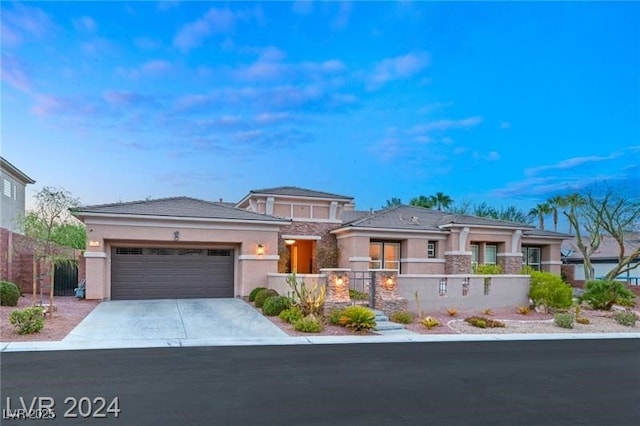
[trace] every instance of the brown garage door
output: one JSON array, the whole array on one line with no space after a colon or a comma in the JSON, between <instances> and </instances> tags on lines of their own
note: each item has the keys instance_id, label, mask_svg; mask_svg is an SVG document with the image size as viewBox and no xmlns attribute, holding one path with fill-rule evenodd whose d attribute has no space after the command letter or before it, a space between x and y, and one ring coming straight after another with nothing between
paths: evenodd
<instances>
[{"instance_id":1,"label":"brown garage door","mask_svg":"<svg viewBox=\"0 0 640 426\"><path fill-rule=\"evenodd\" d=\"M233 297L233 251L229 249L140 248L112 248L111 277L111 300L126 299L194 298L210 298Z\"/></svg>"}]
</instances>

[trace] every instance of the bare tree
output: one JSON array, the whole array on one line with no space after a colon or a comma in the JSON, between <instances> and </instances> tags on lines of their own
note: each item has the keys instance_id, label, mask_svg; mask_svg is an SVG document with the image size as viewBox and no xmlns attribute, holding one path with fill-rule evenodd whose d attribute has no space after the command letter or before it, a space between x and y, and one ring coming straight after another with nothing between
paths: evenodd
<instances>
[{"instance_id":1,"label":"bare tree","mask_svg":"<svg viewBox=\"0 0 640 426\"><path fill-rule=\"evenodd\" d=\"M598 214L594 214L586 198L576 192L565 197L567 209L563 213L567 218L572 228L575 229L575 236L576 246L583 257L583 263L585 280L592 280L594 276L594 269L591 260L591 256L597 249L601 242L601 235L600 222L597 218ZM583 230L587 232L583 236Z\"/></svg>"}]
</instances>

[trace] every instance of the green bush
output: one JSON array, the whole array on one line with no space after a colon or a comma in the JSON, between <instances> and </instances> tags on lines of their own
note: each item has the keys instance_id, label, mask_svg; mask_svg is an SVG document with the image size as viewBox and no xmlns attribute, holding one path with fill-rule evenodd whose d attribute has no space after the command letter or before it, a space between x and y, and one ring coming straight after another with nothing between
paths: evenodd
<instances>
[{"instance_id":1,"label":"green bush","mask_svg":"<svg viewBox=\"0 0 640 426\"><path fill-rule=\"evenodd\" d=\"M479 316L472 316L468 317L463 320L473 326L481 328L501 328L505 327L505 323L501 321Z\"/></svg>"},{"instance_id":2,"label":"green bush","mask_svg":"<svg viewBox=\"0 0 640 426\"><path fill-rule=\"evenodd\" d=\"M38 306L34 306L27 308L13 311L10 316L10 322L13 326L16 332L20 335L38 333L44 326L44 309Z\"/></svg>"},{"instance_id":3,"label":"green bush","mask_svg":"<svg viewBox=\"0 0 640 426\"><path fill-rule=\"evenodd\" d=\"M362 331L374 329L376 327L375 314L373 311L365 307L356 305L345 308L342 312L342 314L339 320L339 324L348 328L350 328L356 331Z\"/></svg>"},{"instance_id":4,"label":"green bush","mask_svg":"<svg viewBox=\"0 0 640 426\"><path fill-rule=\"evenodd\" d=\"M255 300L256 295L262 290L264 290L267 288L263 287L255 287L249 294L248 299L250 302L254 302Z\"/></svg>"},{"instance_id":5,"label":"green bush","mask_svg":"<svg viewBox=\"0 0 640 426\"><path fill-rule=\"evenodd\" d=\"M263 289L258 292L257 293L254 300L255 306L257 308L262 308L266 299L273 296L279 296L278 292L272 289Z\"/></svg>"},{"instance_id":6,"label":"green bush","mask_svg":"<svg viewBox=\"0 0 640 426\"><path fill-rule=\"evenodd\" d=\"M536 306L541 304L553 309L566 309L571 307L573 303L573 291L570 285L563 282L561 277L547 272L531 271L531 283L529 296L533 301Z\"/></svg>"},{"instance_id":7,"label":"green bush","mask_svg":"<svg viewBox=\"0 0 640 426\"><path fill-rule=\"evenodd\" d=\"M585 283L585 290L579 299L588 303L593 309L602 310L610 310L614 304L621 302L628 305L633 304L634 298L634 294L626 287L624 283L617 281L596 280Z\"/></svg>"},{"instance_id":8,"label":"green bush","mask_svg":"<svg viewBox=\"0 0 640 426\"><path fill-rule=\"evenodd\" d=\"M556 313L554 316L554 323L561 328L572 329L574 326L575 316L571 313L567 312L565 313Z\"/></svg>"},{"instance_id":9,"label":"green bush","mask_svg":"<svg viewBox=\"0 0 640 426\"><path fill-rule=\"evenodd\" d=\"M340 318L342 317L344 309L336 308L331 310L327 316L327 320L330 324L335 325L340 325Z\"/></svg>"},{"instance_id":10,"label":"green bush","mask_svg":"<svg viewBox=\"0 0 640 426\"><path fill-rule=\"evenodd\" d=\"M0 306L17 306L18 301L20 297L20 289L14 283L6 281L0 281Z\"/></svg>"},{"instance_id":11,"label":"green bush","mask_svg":"<svg viewBox=\"0 0 640 426\"><path fill-rule=\"evenodd\" d=\"M523 266L520 271L520 274L525 275L530 275L533 273L531 272L536 272L536 269L528 265L523 265Z\"/></svg>"},{"instance_id":12,"label":"green bush","mask_svg":"<svg viewBox=\"0 0 640 426\"><path fill-rule=\"evenodd\" d=\"M293 323L298 320L303 318L302 314L300 310L297 306L293 306L289 308L284 310L278 315L280 319L288 323Z\"/></svg>"},{"instance_id":13,"label":"green bush","mask_svg":"<svg viewBox=\"0 0 640 426\"><path fill-rule=\"evenodd\" d=\"M626 311L620 311L615 314L615 320L620 324L625 326L634 327L637 319L637 318L634 312L624 310Z\"/></svg>"},{"instance_id":14,"label":"green bush","mask_svg":"<svg viewBox=\"0 0 640 426\"><path fill-rule=\"evenodd\" d=\"M307 316L297 320L292 324L295 330L307 333L320 333L323 329L323 325L321 321L317 317L313 315L307 315Z\"/></svg>"},{"instance_id":15,"label":"green bush","mask_svg":"<svg viewBox=\"0 0 640 426\"><path fill-rule=\"evenodd\" d=\"M391 314L390 319L393 322L404 324L408 324L412 323L414 319L414 315L410 312L406 311L396 311Z\"/></svg>"},{"instance_id":16,"label":"green bush","mask_svg":"<svg viewBox=\"0 0 640 426\"><path fill-rule=\"evenodd\" d=\"M358 291L353 289L349 289L349 295L352 300L368 300L368 294L363 292Z\"/></svg>"},{"instance_id":17,"label":"green bush","mask_svg":"<svg viewBox=\"0 0 640 426\"><path fill-rule=\"evenodd\" d=\"M501 265L495 264L479 264L474 267L474 273L476 274L487 275L498 275L503 273L503 271Z\"/></svg>"},{"instance_id":18,"label":"green bush","mask_svg":"<svg viewBox=\"0 0 640 426\"><path fill-rule=\"evenodd\" d=\"M262 309L263 313L268 316L277 316L283 311L291 307L291 301L288 297L284 296L271 296L265 300Z\"/></svg>"}]
</instances>

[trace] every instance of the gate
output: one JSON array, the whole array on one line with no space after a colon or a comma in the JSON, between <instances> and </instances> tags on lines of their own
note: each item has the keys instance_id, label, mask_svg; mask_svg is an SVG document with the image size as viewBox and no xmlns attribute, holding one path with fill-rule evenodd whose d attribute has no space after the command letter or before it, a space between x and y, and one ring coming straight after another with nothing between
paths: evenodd
<instances>
[{"instance_id":1,"label":"gate","mask_svg":"<svg viewBox=\"0 0 640 426\"><path fill-rule=\"evenodd\" d=\"M349 279L351 301L353 305L359 305L366 306L372 309L375 309L375 277L376 271L351 271Z\"/></svg>"},{"instance_id":2,"label":"gate","mask_svg":"<svg viewBox=\"0 0 640 426\"><path fill-rule=\"evenodd\" d=\"M65 263L56 265L54 279L54 296L74 296L74 290L78 285L78 268L76 264L70 263Z\"/></svg>"}]
</instances>

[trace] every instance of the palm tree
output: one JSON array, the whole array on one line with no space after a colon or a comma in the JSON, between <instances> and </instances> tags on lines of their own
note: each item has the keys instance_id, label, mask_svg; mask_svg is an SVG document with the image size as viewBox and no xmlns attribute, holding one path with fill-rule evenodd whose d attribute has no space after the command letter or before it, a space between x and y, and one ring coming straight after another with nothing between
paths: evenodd
<instances>
[{"instance_id":1,"label":"palm tree","mask_svg":"<svg viewBox=\"0 0 640 426\"><path fill-rule=\"evenodd\" d=\"M547 203L539 203L533 208L529 212L529 216L534 217L538 217L539 223L539 228L544 231L544 216L552 212L551 206Z\"/></svg>"},{"instance_id":2,"label":"palm tree","mask_svg":"<svg viewBox=\"0 0 640 426\"><path fill-rule=\"evenodd\" d=\"M553 215L554 231L558 232L557 231L558 217L558 208L562 208L567 206L566 196L557 195L547 200L547 204L551 207Z\"/></svg>"},{"instance_id":3,"label":"palm tree","mask_svg":"<svg viewBox=\"0 0 640 426\"><path fill-rule=\"evenodd\" d=\"M430 196L433 206L437 206L437 210L440 210L448 208L453 202L453 201L450 196L447 195L441 192L438 192L434 195Z\"/></svg>"},{"instance_id":4,"label":"palm tree","mask_svg":"<svg viewBox=\"0 0 640 426\"><path fill-rule=\"evenodd\" d=\"M387 208L395 206L401 205L402 203L401 199L396 197L392 197L389 201L389 199L386 200L386 205L384 206L381 207L383 208Z\"/></svg>"},{"instance_id":5,"label":"palm tree","mask_svg":"<svg viewBox=\"0 0 640 426\"><path fill-rule=\"evenodd\" d=\"M574 193L568 195L564 197L564 207L569 207L569 213L565 212L565 214L569 219L569 233L572 234L574 222L578 223L575 219L576 215L576 209L584 205L586 201L582 195L578 193Z\"/></svg>"}]
</instances>

